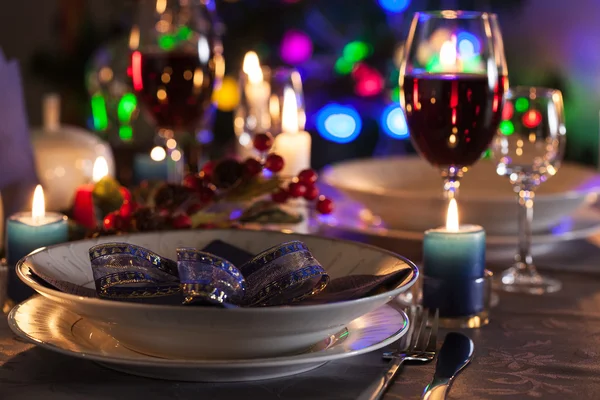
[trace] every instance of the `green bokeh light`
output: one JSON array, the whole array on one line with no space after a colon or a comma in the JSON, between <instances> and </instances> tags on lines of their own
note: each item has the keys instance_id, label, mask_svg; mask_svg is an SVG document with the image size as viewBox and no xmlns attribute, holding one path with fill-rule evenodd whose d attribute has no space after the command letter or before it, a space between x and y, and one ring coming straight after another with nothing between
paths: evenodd
<instances>
[{"instance_id":1,"label":"green bokeh light","mask_svg":"<svg viewBox=\"0 0 600 400\"><path fill-rule=\"evenodd\" d=\"M191 38L192 34L193 34L191 29L187 26L181 26L178 31L177 34L177 38L181 41L187 40Z\"/></svg>"},{"instance_id":2,"label":"green bokeh light","mask_svg":"<svg viewBox=\"0 0 600 400\"><path fill-rule=\"evenodd\" d=\"M516 110L521 113L526 111L529 107L529 100L525 98L522 97L517 99L514 104Z\"/></svg>"},{"instance_id":3,"label":"green bokeh light","mask_svg":"<svg viewBox=\"0 0 600 400\"><path fill-rule=\"evenodd\" d=\"M393 102L398 103L400 100L400 90L398 86L391 91L390 97Z\"/></svg>"},{"instance_id":4,"label":"green bokeh light","mask_svg":"<svg viewBox=\"0 0 600 400\"><path fill-rule=\"evenodd\" d=\"M101 131L107 130L108 125L108 118L106 106L106 102L102 94L98 93L92 96L91 101L92 115L95 129Z\"/></svg>"},{"instance_id":5,"label":"green bokeh light","mask_svg":"<svg viewBox=\"0 0 600 400\"><path fill-rule=\"evenodd\" d=\"M158 38L158 46L165 50L172 50L176 45L178 41L176 37L172 35L169 34L163 35Z\"/></svg>"},{"instance_id":6,"label":"green bokeh light","mask_svg":"<svg viewBox=\"0 0 600 400\"><path fill-rule=\"evenodd\" d=\"M504 135L509 136L513 134L515 130L514 126L512 122L508 120L507 120L500 122L499 128L500 132Z\"/></svg>"},{"instance_id":7,"label":"green bokeh light","mask_svg":"<svg viewBox=\"0 0 600 400\"><path fill-rule=\"evenodd\" d=\"M443 70L443 66L440 62L439 55L435 55L430 58L425 67L426 71L429 72L440 72Z\"/></svg>"},{"instance_id":8,"label":"green bokeh light","mask_svg":"<svg viewBox=\"0 0 600 400\"><path fill-rule=\"evenodd\" d=\"M126 141L130 141L133 137L133 131L131 126L121 126L119 129L119 136L121 140Z\"/></svg>"},{"instance_id":9,"label":"green bokeh light","mask_svg":"<svg viewBox=\"0 0 600 400\"><path fill-rule=\"evenodd\" d=\"M488 149L483 153L482 158L482 159L489 160L493 158L492 154L492 150L490 149Z\"/></svg>"},{"instance_id":10,"label":"green bokeh light","mask_svg":"<svg viewBox=\"0 0 600 400\"><path fill-rule=\"evenodd\" d=\"M121 123L125 124L129 123L133 114L137 107L137 100L136 96L132 93L127 93L122 96L119 102L117 111L118 117Z\"/></svg>"},{"instance_id":11,"label":"green bokeh light","mask_svg":"<svg viewBox=\"0 0 600 400\"><path fill-rule=\"evenodd\" d=\"M334 68L337 73L341 75L347 75L351 73L354 67L354 63L348 61L344 58L342 57L337 60Z\"/></svg>"},{"instance_id":12,"label":"green bokeh light","mask_svg":"<svg viewBox=\"0 0 600 400\"><path fill-rule=\"evenodd\" d=\"M359 41L354 41L349 43L344 47L343 52L343 58L347 61L353 63L358 62L362 60L368 56L370 51L369 45L363 42Z\"/></svg>"}]
</instances>

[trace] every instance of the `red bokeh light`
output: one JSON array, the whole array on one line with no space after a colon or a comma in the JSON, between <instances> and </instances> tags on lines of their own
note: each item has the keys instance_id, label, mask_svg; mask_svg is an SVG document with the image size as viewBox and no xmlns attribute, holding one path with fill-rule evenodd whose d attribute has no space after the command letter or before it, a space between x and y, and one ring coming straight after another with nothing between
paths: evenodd
<instances>
[{"instance_id":1,"label":"red bokeh light","mask_svg":"<svg viewBox=\"0 0 600 400\"><path fill-rule=\"evenodd\" d=\"M512 102L508 101L506 101L502 113L502 120L509 120L513 117L514 113L514 106Z\"/></svg>"},{"instance_id":2,"label":"red bokeh light","mask_svg":"<svg viewBox=\"0 0 600 400\"><path fill-rule=\"evenodd\" d=\"M542 117L541 113L537 110L528 110L523 116L522 120L525 127L530 128L534 128L538 126L542 121Z\"/></svg>"}]
</instances>

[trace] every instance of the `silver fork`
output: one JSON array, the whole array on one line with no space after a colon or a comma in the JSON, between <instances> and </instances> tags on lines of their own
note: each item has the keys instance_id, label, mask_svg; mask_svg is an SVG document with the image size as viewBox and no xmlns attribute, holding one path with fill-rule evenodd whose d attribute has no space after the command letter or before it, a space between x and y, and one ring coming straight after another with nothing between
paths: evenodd
<instances>
[{"instance_id":1,"label":"silver fork","mask_svg":"<svg viewBox=\"0 0 600 400\"><path fill-rule=\"evenodd\" d=\"M433 314L427 309L423 309L422 306L413 306L408 310L410 325L409 330L405 337L403 346L397 351L384 353L384 358L391 360L386 372L384 373L359 396L358 400L380 400L393 381L399 369L405 361L424 363L432 361L435 357L439 315L439 309Z\"/></svg>"}]
</instances>

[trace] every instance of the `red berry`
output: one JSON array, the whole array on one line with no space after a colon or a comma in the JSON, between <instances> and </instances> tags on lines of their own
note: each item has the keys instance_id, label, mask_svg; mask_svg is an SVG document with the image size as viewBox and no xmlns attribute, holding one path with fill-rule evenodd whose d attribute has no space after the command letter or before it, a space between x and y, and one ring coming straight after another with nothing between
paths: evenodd
<instances>
[{"instance_id":1,"label":"red berry","mask_svg":"<svg viewBox=\"0 0 600 400\"><path fill-rule=\"evenodd\" d=\"M172 227L176 229L187 229L191 228L192 224L192 221L189 215L183 214L181 214L175 217L174 217L171 223Z\"/></svg>"},{"instance_id":2,"label":"red berry","mask_svg":"<svg viewBox=\"0 0 600 400\"><path fill-rule=\"evenodd\" d=\"M283 203L284 203L289 199L290 195L285 189L279 189L278 191L273 193L271 196L273 202L282 204Z\"/></svg>"},{"instance_id":3,"label":"red berry","mask_svg":"<svg viewBox=\"0 0 600 400\"><path fill-rule=\"evenodd\" d=\"M199 190L202 184L202 179L197 175L193 174L189 174L184 177L183 184L183 186L187 187L194 190L195 191Z\"/></svg>"},{"instance_id":4,"label":"red berry","mask_svg":"<svg viewBox=\"0 0 600 400\"><path fill-rule=\"evenodd\" d=\"M131 192L126 188L122 186L120 188L120 192L124 200L125 201L129 201L129 203L132 199Z\"/></svg>"},{"instance_id":5,"label":"red berry","mask_svg":"<svg viewBox=\"0 0 600 400\"><path fill-rule=\"evenodd\" d=\"M120 216L118 212L115 211L110 213L106 215L103 221L103 229L106 231L114 230L118 230L122 228L124 224L124 219Z\"/></svg>"},{"instance_id":6,"label":"red berry","mask_svg":"<svg viewBox=\"0 0 600 400\"><path fill-rule=\"evenodd\" d=\"M209 179L212 177L214 169L216 162L212 161L207 161L203 166L200 173L200 177L203 178Z\"/></svg>"},{"instance_id":7,"label":"red berry","mask_svg":"<svg viewBox=\"0 0 600 400\"><path fill-rule=\"evenodd\" d=\"M276 154L270 154L267 158L265 162L265 168L266 168L272 172L276 172L275 173L279 172L283 169L285 162L284 164L284 159L280 156Z\"/></svg>"},{"instance_id":8,"label":"red berry","mask_svg":"<svg viewBox=\"0 0 600 400\"><path fill-rule=\"evenodd\" d=\"M322 214L330 214L332 213L334 209L334 205L332 200L327 198L323 196L321 196L317 203L316 207L318 212Z\"/></svg>"},{"instance_id":9,"label":"red berry","mask_svg":"<svg viewBox=\"0 0 600 400\"><path fill-rule=\"evenodd\" d=\"M269 133L261 133L254 136L253 144L255 149L261 152L265 152L267 151L272 147L273 143L273 138L271 134Z\"/></svg>"},{"instance_id":10,"label":"red berry","mask_svg":"<svg viewBox=\"0 0 600 400\"><path fill-rule=\"evenodd\" d=\"M248 158L248 159L244 161L245 174L250 177L252 177L256 176L262 172L263 168L262 164L257 160L253 158Z\"/></svg>"},{"instance_id":11,"label":"red berry","mask_svg":"<svg viewBox=\"0 0 600 400\"><path fill-rule=\"evenodd\" d=\"M202 203L206 203L210 202L214 199L215 195L215 191L211 188L206 186L203 187L202 186L198 192L198 196L200 200Z\"/></svg>"},{"instance_id":12,"label":"red berry","mask_svg":"<svg viewBox=\"0 0 600 400\"><path fill-rule=\"evenodd\" d=\"M310 201L314 200L318 197L320 192L317 186L313 184L308 184L304 183L304 184L306 188L306 192L304 196L305 199Z\"/></svg>"},{"instance_id":13,"label":"red berry","mask_svg":"<svg viewBox=\"0 0 600 400\"><path fill-rule=\"evenodd\" d=\"M119 210L119 215L123 218L130 218L132 215L137 209L137 204L134 203L130 200L124 200Z\"/></svg>"},{"instance_id":14,"label":"red berry","mask_svg":"<svg viewBox=\"0 0 600 400\"><path fill-rule=\"evenodd\" d=\"M307 169L302 171L301 171L298 176L299 181L307 185L313 184L317 182L318 176L317 172L315 170L311 169Z\"/></svg>"},{"instance_id":15,"label":"red berry","mask_svg":"<svg viewBox=\"0 0 600 400\"><path fill-rule=\"evenodd\" d=\"M289 192L292 197L297 198L302 197L306 194L307 190L307 188L303 183L297 182L293 182L289 184L288 189Z\"/></svg>"}]
</instances>

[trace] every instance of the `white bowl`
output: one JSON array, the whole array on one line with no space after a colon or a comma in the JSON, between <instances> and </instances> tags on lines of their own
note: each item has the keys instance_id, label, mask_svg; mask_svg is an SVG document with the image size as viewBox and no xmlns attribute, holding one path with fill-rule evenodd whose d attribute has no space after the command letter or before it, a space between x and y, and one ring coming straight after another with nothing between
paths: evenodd
<instances>
[{"instance_id":1,"label":"white bowl","mask_svg":"<svg viewBox=\"0 0 600 400\"><path fill-rule=\"evenodd\" d=\"M445 224L447 205L442 192L442 180L439 171L416 156L348 161L329 167L323 172L324 183L341 191L352 199L361 203L383 219L386 226L390 228L422 232ZM461 182L458 200L461 223L481 224L490 235L508 235L517 233L517 211L516 196L508 179L497 175L493 161L482 160L466 173ZM596 200L600 177L594 170L565 162L556 174L541 185L536 193L533 230L542 231L584 205Z\"/></svg>"},{"instance_id":2,"label":"white bowl","mask_svg":"<svg viewBox=\"0 0 600 400\"><path fill-rule=\"evenodd\" d=\"M242 359L276 356L300 352L344 328L346 324L388 302L409 288L418 277L418 270L413 263L391 252L367 245L315 236L263 231L235 230L209 230L205 231L180 231L139 234L73 242L43 249L24 258L17 266L17 273L25 283L44 296L97 323L99 327L130 349L150 355L167 358ZM320 305L230 309L218 309L207 307L152 305L77 296L51 289L39 283L30 273L30 268L51 278L90 288L95 288L87 250L95 244L117 241L140 245L172 259L176 259L176 247L204 247L217 238L255 254L274 245L296 239L304 242L333 279L348 275L371 274L385 274L402 269L408 270L407 278L394 290L357 300Z\"/></svg>"}]
</instances>

